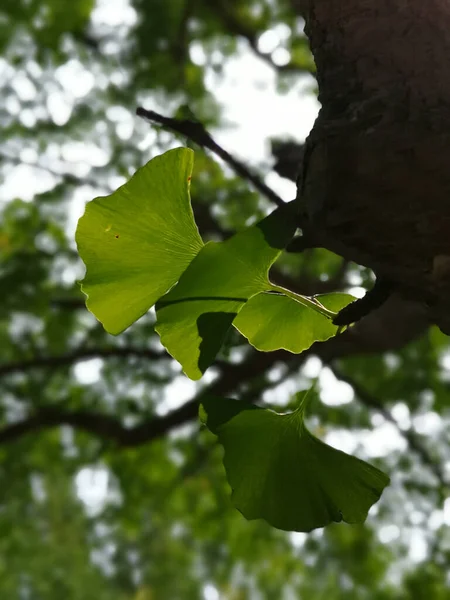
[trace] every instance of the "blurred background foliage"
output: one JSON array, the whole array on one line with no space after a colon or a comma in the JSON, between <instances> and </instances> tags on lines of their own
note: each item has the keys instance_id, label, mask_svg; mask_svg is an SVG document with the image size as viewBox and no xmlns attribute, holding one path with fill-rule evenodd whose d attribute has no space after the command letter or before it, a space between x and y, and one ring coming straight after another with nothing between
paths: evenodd
<instances>
[{"instance_id":1,"label":"blurred background foliage","mask_svg":"<svg viewBox=\"0 0 450 600\"><path fill-rule=\"evenodd\" d=\"M218 362L197 385L186 380L157 342L151 312L117 339L109 336L86 310L76 281L84 274L73 240L76 222L87 200L113 190L151 157L188 141L134 117L138 104L178 118L194 115L237 155L288 198L296 189L272 170L293 178L302 139L293 121L290 141L283 131L269 148L270 124L277 115L267 101L268 91L247 65L263 66L281 105L294 89L298 121L306 120L308 102L314 102L314 66L294 0L72 0L3 0L0 7L0 172L0 597L5 600L164 600L319 599L440 600L450 596L449 402L449 339L433 329L400 351L374 355L323 344L299 357L281 353L257 354L235 333L230 336ZM388 472L393 481L363 527L337 525L305 535L279 532L260 522L247 522L231 506L219 450L210 434L201 430L195 417L198 398L208 392L255 400L287 410L296 391L306 388L317 375L321 384L309 418L312 430L330 443L376 464ZM269 211L269 203L216 159L197 147L191 200L204 239L221 239ZM340 289L358 291L372 281L370 273L327 252L316 250L282 258L272 277L308 294ZM237 84L233 96L219 93L230 63L244 82L251 82L260 101L251 107ZM243 149L237 136L249 112L257 113L260 126ZM237 97L242 104L242 123L232 121L226 107Z\"/></svg>"}]
</instances>

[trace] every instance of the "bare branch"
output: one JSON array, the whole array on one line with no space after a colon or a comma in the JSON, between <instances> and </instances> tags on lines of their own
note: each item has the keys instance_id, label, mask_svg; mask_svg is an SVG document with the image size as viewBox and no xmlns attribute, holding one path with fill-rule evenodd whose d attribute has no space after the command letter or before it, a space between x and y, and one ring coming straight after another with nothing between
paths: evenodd
<instances>
[{"instance_id":1,"label":"bare branch","mask_svg":"<svg viewBox=\"0 0 450 600\"><path fill-rule=\"evenodd\" d=\"M181 120L163 116L154 111L138 107L135 113L140 117L159 124L175 132L185 136L202 147L210 150L219 157L226 163L240 176L252 183L257 190L278 206L282 206L286 203L255 174L250 171L248 167L230 154L218 144L214 140L202 124L198 122L186 119Z\"/></svg>"},{"instance_id":2,"label":"bare branch","mask_svg":"<svg viewBox=\"0 0 450 600\"><path fill-rule=\"evenodd\" d=\"M182 406L163 417L153 417L133 427L126 427L117 418L97 412L83 410L71 411L56 407L47 407L41 408L33 415L17 423L3 427L0 431L0 444L13 442L29 433L35 433L44 429L61 425L69 425L75 428L109 440L122 447L138 446L155 440L161 437L171 430L196 418L200 400L206 396L223 396L230 395L236 391L243 382L248 383L265 372L271 366L280 360L286 360L288 355L284 352L262 353L253 352L245 363L235 365L223 364L221 374L218 379Z\"/></svg>"},{"instance_id":3,"label":"bare branch","mask_svg":"<svg viewBox=\"0 0 450 600\"><path fill-rule=\"evenodd\" d=\"M54 369L66 366L81 361L96 358L125 357L135 357L156 360L160 360L164 358L168 358L168 354L164 352L159 352L149 349L144 349L129 347L113 347L111 348L94 348L78 350L74 352L55 356L42 356L15 362L0 364L0 377L19 372L23 372L38 368L49 368Z\"/></svg>"}]
</instances>

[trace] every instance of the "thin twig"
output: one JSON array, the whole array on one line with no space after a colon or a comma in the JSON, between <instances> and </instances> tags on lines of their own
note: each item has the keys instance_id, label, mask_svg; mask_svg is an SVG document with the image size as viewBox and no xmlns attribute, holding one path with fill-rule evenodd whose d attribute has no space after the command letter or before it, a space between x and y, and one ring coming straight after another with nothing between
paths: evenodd
<instances>
[{"instance_id":1,"label":"thin twig","mask_svg":"<svg viewBox=\"0 0 450 600\"><path fill-rule=\"evenodd\" d=\"M279 195L264 183L258 176L251 172L247 166L234 157L217 143L201 123L187 119L176 119L164 116L154 111L138 107L136 111L137 116L159 124L175 132L185 136L200 146L209 149L226 163L240 176L252 183L255 188L278 206L283 206L285 203Z\"/></svg>"}]
</instances>

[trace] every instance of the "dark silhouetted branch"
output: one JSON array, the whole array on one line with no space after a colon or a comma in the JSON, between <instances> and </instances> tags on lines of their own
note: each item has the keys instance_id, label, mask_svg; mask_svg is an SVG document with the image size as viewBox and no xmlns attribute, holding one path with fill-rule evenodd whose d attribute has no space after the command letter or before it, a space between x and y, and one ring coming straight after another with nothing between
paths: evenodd
<instances>
[{"instance_id":1,"label":"dark silhouetted branch","mask_svg":"<svg viewBox=\"0 0 450 600\"><path fill-rule=\"evenodd\" d=\"M68 425L110 441L122 447L138 446L158 439L173 429L195 419L197 415L199 403L204 396L227 396L235 392L241 384L250 382L255 378L260 376L275 363L281 360L293 359L293 356L281 351L270 353L261 353L253 352L245 363L234 365L222 363L222 371L217 380L201 391L192 399L179 408L162 417L154 416L133 427L125 427L119 419L102 413L84 410L72 411L57 407L49 407L41 408L35 413L20 422L4 426L0 431L0 444L14 442L26 434L33 433L55 426Z\"/></svg>"},{"instance_id":2,"label":"dark silhouetted branch","mask_svg":"<svg viewBox=\"0 0 450 600\"><path fill-rule=\"evenodd\" d=\"M278 206L281 206L285 204L281 198L244 164L230 154L218 144L215 141L201 123L186 119L181 120L163 116L154 111L138 107L136 113L138 116L159 124L175 132L185 136L200 146L210 150L219 157L235 171L235 173L252 183L257 190Z\"/></svg>"},{"instance_id":3,"label":"dark silhouetted branch","mask_svg":"<svg viewBox=\"0 0 450 600\"><path fill-rule=\"evenodd\" d=\"M80 361L96 358L125 357L133 357L157 360L169 357L165 352L157 352L153 350L128 347L115 347L113 348L97 348L85 349L57 356L42 356L24 360L0 364L0 377L14 373L23 372L38 368L49 368L54 369L73 364Z\"/></svg>"}]
</instances>

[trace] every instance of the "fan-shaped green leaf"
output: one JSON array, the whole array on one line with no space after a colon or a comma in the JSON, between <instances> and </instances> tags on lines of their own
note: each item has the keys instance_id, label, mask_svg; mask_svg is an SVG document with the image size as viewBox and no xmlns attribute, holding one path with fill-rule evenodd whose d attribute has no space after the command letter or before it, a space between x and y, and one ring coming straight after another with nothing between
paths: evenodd
<instances>
[{"instance_id":1,"label":"fan-shaped green leaf","mask_svg":"<svg viewBox=\"0 0 450 600\"><path fill-rule=\"evenodd\" d=\"M310 433L304 423L304 398L296 412L282 415L244 402L221 398L209 398L203 401L200 411L201 419L216 436L224 448L224 464L232 492L232 500L237 509L249 520L261 518L279 529L306 532L333 522L361 523L366 519L369 509L379 498L389 479L386 475L371 465L324 444Z\"/></svg>"},{"instance_id":2,"label":"fan-shaped green leaf","mask_svg":"<svg viewBox=\"0 0 450 600\"><path fill-rule=\"evenodd\" d=\"M338 329L328 317L307 305L301 303L302 299L296 300L293 293L290 297L283 294L262 292L250 298L234 320L233 325L248 339L251 344L259 350L268 352L280 349L285 349L294 353L300 353L311 346L315 341L323 341L335 335ZM335 293L314 297L327 309L336 312L354 300L351 295Z\"/></svg>"},{"instance_id":3,"label":"fan-shaped green leaf","mask_svg":"<svg viewBox=\"0 0 450 600\"><path fill-rule=\"evenodd\" d=\"M190 203L189 186L193 164L193 150L178 148L153 159L135 173L131 180L109 196L97 198L87 205L85 214L79 220L76 236L79 253L86 265L87 272L81 288L87 297L87 306L102 323L108 332L118 334L144 314L176 282L203 245L194 220Z\"/></svg>"},{"instance_id":4,"label":"fan-shaped green leaf","mask_svg":"<svg viewBox=\"0 0 450 600\"><path fill-rule=\"evenodd\" d=\"M235 235L223 243L207 243L182 275L178 283L157 305L157 329L162 343L174 358L180 362L186 374L193 379L199 379L214 359L234 318L249 297L271 287L267 277L269 269L295 231L294 203L289 203L275 211L257 224Z\"/></svg>"}]
</instances>

